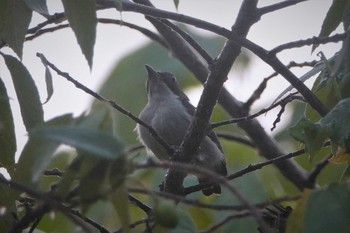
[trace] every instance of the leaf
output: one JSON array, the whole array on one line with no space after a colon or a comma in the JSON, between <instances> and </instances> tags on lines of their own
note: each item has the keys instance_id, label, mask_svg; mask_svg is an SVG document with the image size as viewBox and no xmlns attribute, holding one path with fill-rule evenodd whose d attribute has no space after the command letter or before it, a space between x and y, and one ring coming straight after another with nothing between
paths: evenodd
<instances>
[{"instance_id":1,"label":"leaf","mask_svg":"<svg viewBox=\"0 0 350 233\"><path fill-rule=\"evenodd\" d=\"M179 217L179 221L176 228L171 230L171 233L175 233L190 232L196 232L196 227L192 218L187 212L180 210L179 209L178 213L177 213Z\"/></svg>"},{"instance_id":2,"label":"leaf","mask_svg":"<svg viewBox=\"0 0 350 233\"><path fill-rule=\"evenodd\" d=\"M44 103L43 104L47 103L51 98L53 94L54 90L53 87L52 76L50 71L48 67L46 65L45 68L45 79L47 91L47 97Z\"/></svg>"},{"instance_id":3,"label":"leaf","mask_svg":"<svg viewBox=\"0 0 350 233\"><path fill-rule=\"evenodd\" d=\"M11 56L3 54L6 64L11 74L16 93L20 107L22 118L27 131L34 127L43 122L43 111L38 91L36 86L29 72L23 64L15 58Z\"/></svg>"},{"instance_id":4,"label":"leaf","mask_svg":"<svg viewBox=\"0 0 350 233\"><path fill-rule=\"evenodd\" d=\"M349 179L350 175L350 163L348 163L348 164L344 170L341 177L340 181L345 181Z\"/></svg>"},{"instance_id":5,"label":"leaf","mask_svg":"<svg viewBox=\"0 0 350 233\"><path fill-rule=\"evenodd\" d=\"M16 145L15 131L14 126L14 122L7 92L6 88L1 78L0 79L0 146L1 150L0 161L1 166L5 167L10 175L12 175L14 170L15 159Z\"/></svg>"},{"instance_id":6,"label":"leaf","mask_svg":"<svg viewBox=\"0 0 350 233\"><path fill-rule=\"evenodd\" d=\"M176 227L178 225L179 221L179 216L174 201L166 200L158 200L155 205L153 211L154 220L156 224L158 224L163 227L172 229Z\"/></svg>"},{"instance_id":7,"label":"leaf","mask_svg":"<svg viewBox=\"0 0 350 233\"><path fill-rule=\"evenodd\" d=\"M176 10L178 10L179 0L173 0Z\"/></svg>"},{"instance_id":8,"label":"leaf","mask_svg":"<svg viewBox=\"0 0 350 233\"><path fill-rule=\"evenodd\" d=\"M338 26L342 21L343 15L346 8L347 0L333 0L333 2L327 13L326 17L323 22L322 25L321 30L318 37L322 37L330 35ZM312 47L312 51L314 51L317 46L318 45L313 45Z\"/></svg>"},{"instance_id":9,"label":"leaf","mask_svg":"<svg viewBox=\"0 0 350 233\"><path fill-rule=\"evenodd\" d=\"M350 151L350 126L349 122L350 116L350 99L348 98L341 101L327 114L317 122L313 124L309 119L304 118L299 121L296 126L290 128L289 133L296 139L304 143L306 148L309 153L313 153L321 148L325 139L329 138L335 143L345 148L346 152Z\"/></svg>"},{"instance_id":10,"label":"leaf","mask_svg":"<svg viewBox=\"0 0 350 233\"><path fill-rule=\"evenodd\" d=\"M16 213L16 199L18 195L10 186L1 182L0 183L0 208L2 213L0 215L0 232L10 232L10 230L13 224L13 217ZM0 177L1 179L5 179L5 178L0 172Z\"/></svg>"},{"instance_id":11,"label":"leaf","mask_svg":"<svg viewBox=\"0 0 350 233\"><path fill-rule=\"evenodd\" d=\"M60 144L61 143L51 141L44 138L40 138L30 137L24 148L21 154L18 162L16 166L15 179L16 180L22 183L30 185L37 185L40 178L44 170L46 169L50 162L54 153ZM72 115L64 115L53 119L45 123L47 125L62 125L70 123L72 120Z\"/></svg>"},{"instance_id":12,"label":"leaf","mask_svg":"<svg viewBox=\"0 0 350 233\"><path fill-rule=\"evenodd\" d=\"M129 204L128 195L125 185L121 185L118 189L117 188L111 196L111 201L114 207L114 208L118 214L120 221L121 222L123 231L121 232L126 232L126 233L130 232L130 227L129 229L130 222L130 218L129 207L128 202Z\"/></svg>"},{"instance_id":13,"label":"leaf","mask_svg":"<svg viewBox=\"0 0 350 233\"><path fill-rule=\"evenodd\" d=\"M286 229L286 233L304 233L304 223L303 219L304 219L306 204L311 190L305 189L307 190L304 190L301 197L297 202L296 206L288 218L287 226Z\"/></svg>"},{"instance_id":14,"label":"leaf","mask_svg":"<svg viewBox=\"0 0 350 233\"><path fill-rule=\"evenodd\" d=\"M327 137L326 133L320 124L317 124L313 123L307 119L306 118L302 118L297 124L297 125L292 127L289 129L289 133L296 139L304 143L306 148L307 152L312 153L318 150L322 147L324 142Z\"/></svg>"},{"instance_id":15,"label":"leaf","mask_svg":"<svg viewBox=\"0 0 350 233\"><path fill-rule=\"evenodd\" d=\"M350 161L350 155L346 150L341 147L338 147L338 149L336 153L328 160L331 163L336 164L340 164L349 163Z\"/></svg>"},{"instance_id":16,"label":"leaf","mask_svg":"<svg viewBox=\"0 0 350 233\"><path fill-rule=\"evenodd\" d=\"M350 207L350 193L348 184L332 184L325 189L312 192L310 195L306 205L305 212L305 217L304 221L305 227L305 233L315 233L313 232L322 233L336 232L339 233L348 233L350 228Z\"/></svg>"},{"instance_id":17,"label":"leaf","mask_svg":"<svg viewBox=\"0 0 350 233\"><path fill-rule=\"evenodd\" d=\"M312 77L324 69L325 69L326 66L324 62L319 62L309 71L303 75L298 79L303 82L304 82ZM272 103L271 105L278 101L280 98L290 91L294 89L295 88L291 85L290 85L278 95Z\"/></svg>"},{"instance_id":18,"label":"leaf","mask_svg":"<svg viewBox=\"0 0 350 233\"><path fill-rule=\"evenodd\" d=\"M93 51L95 42L96 34L96 28L97 22L95 4L95 0L62 0L64 8L65 14L71 27L74 32L81 49L85 57L88 62L90 69L92 69L93 57Z\"/></svg>"},{"instance_id":19,"label":"leaf","mask_svg":"<svg viewBox=\"0 0 350 233\"><path fill-rule=\"evenodd\" d=\"M44 138L47 140L52 140L56 142L68 145L84 151L88 153L92 156L99 158L110 159L110 160L118 158L121 154L122 146L114 137L109 134L90 129L73 126L54 126L50 127L44 127L35 129L29 132L30 137L35 137Z\"/></svg>"},{"instance_id":20,"label":"leaf","mask_svg":"<svg viewBox=\"0 0 350 233\"><path fill-rule=\"evenodd\" d=\"M18 162L16 168L15 177L14 177L16 181L25 184L29 186L35 186L37 185L42 174L49 164L51 160L54 153L58 147L59 143L46 140L42 138L32 138L30 137L23 150L21 154Z\"/></svg>"},{"instance_id":21,"label":"leaf","mask_svg":"<svg viewBox=\"0 0 350 233\"><path fill-rule=\"evenodd\" d=\"M49 14L48 9L46 4L46 0L23 0L30 9L40 14L42 14L48 16Z\"/></svg>"},{"instance_id":22,"label":"leaf","mask_svg":"<svg viewBox=\"0 0 350 233\"><path fill-rule=\"evenodd\" d=\"M341 101L324 117L319 121L322 126L327 132L332 141L343 147L348 151L350 151L350 140L349 142L350 134L350 126L349 122L350 116L350 97Z\"/></svg>"},{"instance_id":23,"label":"leaf","mask_svg":"<svg viewBox=\"0 0 350 233\"><path fill-rule=\"evenodd\" d=\"M6 10L5 17L2 17L4 20L2 29L0 33L0 39L3 39L9 46L9 47L13 49L20 59L22 59L23 45L25 38L32 16L32 12L22 0L7 0L5 4L3 4L7 6Z\"/></svg>"}]
</instances>

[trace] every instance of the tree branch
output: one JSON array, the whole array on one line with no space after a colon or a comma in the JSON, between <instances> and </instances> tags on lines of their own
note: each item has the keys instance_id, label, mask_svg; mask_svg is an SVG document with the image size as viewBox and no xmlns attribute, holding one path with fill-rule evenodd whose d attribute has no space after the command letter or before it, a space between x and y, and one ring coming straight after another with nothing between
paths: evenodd
<instances>
[{"instance_id":1,"label":"tree branch","mask_svg":"<svg viewBox=\"0 0 350 233\"><path fill-rule=\"evenodd\" d=\"M340 34L336 34L332 36L326 37L318 37L314 36L314 37L308 39L295 41L280 45L269 51L269 54L274 55L284 50L294 48L299 48L305 46L311 45L315 45L331 43L331 42L334 43L341 41L342 41L346 38L347 34L348 33L342 33Z\"/></svg>"},{"instance_id":2,"label":"tree branch","mask_svg":"<svg viewBox=\"0 0 350 233\"><path fill-rule=\"evenodd\" d=\"M265 7L259 8L259 13L261 16L265 14L273 12L293 5L306 1L307 0L285 0L285 1L270 5Z\"/></svg>"}]
</instances>

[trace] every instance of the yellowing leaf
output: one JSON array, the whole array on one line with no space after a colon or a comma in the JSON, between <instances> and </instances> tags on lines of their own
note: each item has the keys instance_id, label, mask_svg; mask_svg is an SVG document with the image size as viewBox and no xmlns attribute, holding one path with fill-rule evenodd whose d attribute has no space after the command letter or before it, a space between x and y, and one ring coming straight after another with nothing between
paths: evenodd
<instances>
[{"instance_id":1,"label":"yellowing leaf","mask_svg":"<svg viewBox=\"0 0 350 233\"><path fill-rule=\"evenodd\" d=\"M328 160L330 163L337 164L342 164L350 162L350 155L344 148L340 147L338 147L338 149L335 155L334 155Z\"/></svg>"},{"instance_id":2,"label":"yellowing leaf","mask_svg":"<svg viewBox=\"0 0 350 233\"><path fill-rule=\"evenodd\" d=\"M288 219L286 230L286 233L304 233L304 224L303 220L305 215L305 208L309 195L311 192L311 190L307 189L306 188L303 192L302 196L298 201L295 208L294 209L291 213Z\"/></svg>"}]
</instances>

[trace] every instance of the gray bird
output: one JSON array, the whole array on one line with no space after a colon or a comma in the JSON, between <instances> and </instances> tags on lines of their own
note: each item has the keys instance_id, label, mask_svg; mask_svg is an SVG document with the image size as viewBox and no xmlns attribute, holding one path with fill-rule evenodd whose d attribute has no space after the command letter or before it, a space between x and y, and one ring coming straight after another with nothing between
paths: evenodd
<instances>
[{"instance_id":1,"label":"gray bird","mask_svg":"<svg viewBox=\"0 0 350 233\"><path fill-rule=\"evenodd\" d=\"M171 146L180 146L188 128L195 110L194 106L190 104L188 97L183 93L173 74L166 72L161 72L155 71L150 65L145 65L148 75L148 79L146 83L146 87L148 96L148 103L140 114L139 118L152 127L163 140ZM198 151L193 157L191 164L198 165L224 176L228 175L227 174L225 158L220 144L217 137L212 130L204 139L200 145ZM138 124L136 128L140 140L143 145L160 160L169 160L169 156L163 146L156 141L146 128ZM220 185L216 184L203 190L203 193L208 196L214 193L220 194L221 190ZM199 183L206 183L210 181L206 178L197 176Z\"/></svg>"}]
</instances>

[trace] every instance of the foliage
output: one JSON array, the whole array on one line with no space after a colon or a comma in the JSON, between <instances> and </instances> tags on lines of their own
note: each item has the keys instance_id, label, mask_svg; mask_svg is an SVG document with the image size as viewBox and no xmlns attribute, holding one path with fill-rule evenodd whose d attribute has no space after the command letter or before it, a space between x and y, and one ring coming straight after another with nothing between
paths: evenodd
<instances>
[{"instance_id":1,"label":"foliage","mask_svg":"<svg viewBox=\"0 0 350 233\"><path fill-rule=\"evenodd\" d=\"M61 0L64 12L50 15L45 0L2 0L0 4L0 53L12 79L22 119L28 134L28 139L22 151L16 152L16 137L10 97L2 77L0 77L0 165L8 174L0 174L0 232L17 232L38 230L44 232L98 232L177 232L252 232L256 231L265 232L349 232L349 209L350 191L349 179L350 97L349 0L334 0L323 22L319 37L285 44L268 51L245 38L251 26L266 14L291 6L289 1L258 8L255 1L244 1L234 26L229 30L205 21L151 7L148 1ZM199 105L195 118L208 125L204 119L220 122L211 126L222 126L222 144L227 157L227 164L230 174L225 178L213 176L224 187L221 196L204 197L200 192L201 188L190 175L184 181L183 196L156 191L164 179L164 171L181 170L194 174L201 173L213 178L212 172L191 165L156 161L148 158L142 147L132 145L137 141L133 129L140 121L133 113L139 112L146 103L146 95L144 89L145 75L142 66L146 63L174 73L184 90L198 85L194 78L205 85ZM46 59L43 54L37 54L44 67L48 102L54 94L52 70L75 85L78 91L83 91L95 98L88 111L76 117L66 113L49 120L44 120L44 109L39 97L39 91L30 72L31 68L22 63L23 45L28 38L35 39L44 33L70 27L91 70L93 66L97 22L121 24L140 32L152 41L123 58L115 67L98 92L92 91ZM298 92L282 98L287 91L282 91L281 98L269 107L254 114L250 113L251 105L263 94L269 78L265 80L245 104L237 100L222 86L230 70L249 68L250 56L244 52L239 56L242 46L264 61L291 83ZM279 122L286 106L293 100L303 100L303 117L294 126L285 126L291 136L305 145L305 149L286 154L283 142L278 142L265 133L255 118L278 106L282 106L275 122ZM321 60L299 79L275 56L279 51L310 45L314 51L321 43L342 42L341 49L329 59L320 53ZM133 24L109 19L99 20L96 12L108 8L139 13L157 29L157 33ZM212 32L218 36L201 36L190 30L187 25L194 26ZM32 14L41 14L46 20L29 29ZM193 124L188 133L199 132L196 136L205 135L207 128ZM311 90L302 83L318 73ZM330 36L341 23L345 33ZM277 207L277 213L269 205L280 203L289 207ZM4 47L9 47L18 57L3 52ZM282 218L278 211L288 210L294 209ZM296 148L298 144L289 137L289 146ZM172 24L168 19L184 23L182 27ZM218 101L220 105L213 110L210 104ZM173 0L177 12L181 1ZM189 137L189 147L196 141ZM58 25L52 28L44 28L53 23ZM236 136L244 131L247 137ZM15 158L16 153L21 154L17 162ZM169 58L169 51L175 56Z\"/></svg>"}]
</instances>

